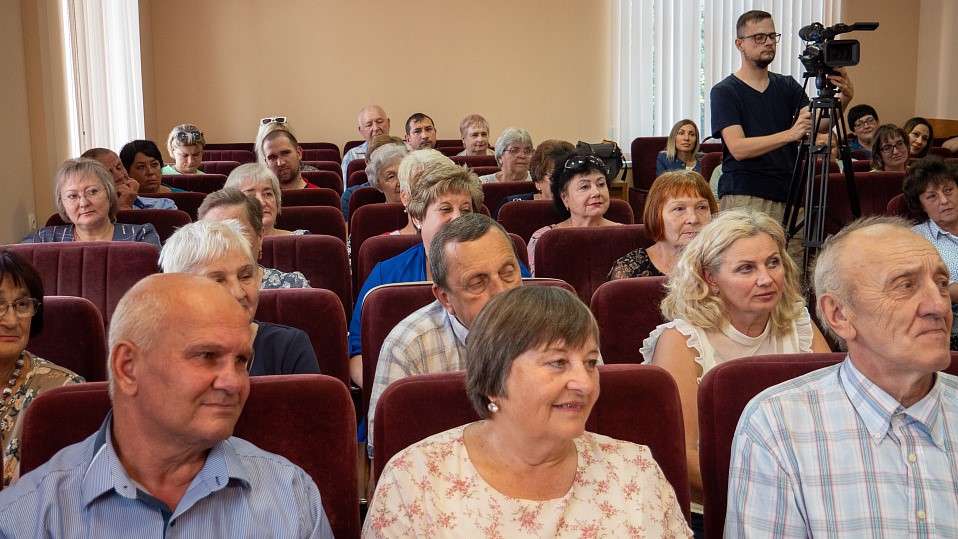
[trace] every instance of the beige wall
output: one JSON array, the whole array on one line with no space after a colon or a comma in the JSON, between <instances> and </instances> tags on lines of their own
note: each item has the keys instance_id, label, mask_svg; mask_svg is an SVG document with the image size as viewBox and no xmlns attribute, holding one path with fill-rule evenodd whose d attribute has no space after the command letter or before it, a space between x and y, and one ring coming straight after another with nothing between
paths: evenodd
<instances>
[{"instance_id":1,"label":"beige wall","mask_svg":"<svg viewBox=\"0 0 958 539\"><path fill-rule=\"evenodd\" d=\"M27 112L27 88L20 0L0 0L0 57L0 72L6 75L0 78L0 94L3 98L3 104L0 108L0 125L13 127L0 130L0 162L4 163L3 173L0 177L0 191L3 195L2 211L0 215L0 244L19 241L26 229L28 215L34 212L34 193L30 154L31 150Z\"/></svg>"},{"instance_id":2,"label":"beige wall","mask_svg":"<svg viewBox=\"0 0 958 539\"><path fill-rule=\"evenodd\" d=\"M917 115L934 118L951 119L958 119L958 99L955 99L955 90L958 86L958 66L953 59L954 51L958 50L958 35L955 31L958 26L958 0L923 0L919 25L917 49L921 53L917 68L917 79L920 83L917 88L915 110Z\"/></svg>"},{"instance_id":3,"label":"beige wall","mask_svg":"<svg viewBox=\"0 0 958 539\"><path fill-rule=\"evenodd\" d=\"M392 134L401 135L406 117L415 112L426 112L436 121L439 138L458 138L458 123L463 116L477 111L490 121L494 137L511 124L528 129L536 143L546 138L600 139L607 135L610 122L610 1L555 0L548 2L515 2L504 0L474 3L439 1L396 2L311 0L263 1L207 0L141 0L141 6L150 5L151 60L144 59L144 79L156 82L145 87L148 116L148 135L164 142L172 126L186 122L198 124L211 142L253 141L260 117L283 114L291 118L301 141L325 140L339 143L359 138L355 117L362 106L372 103L382 104L392 120Z\"/></svg>"}]
</instances>

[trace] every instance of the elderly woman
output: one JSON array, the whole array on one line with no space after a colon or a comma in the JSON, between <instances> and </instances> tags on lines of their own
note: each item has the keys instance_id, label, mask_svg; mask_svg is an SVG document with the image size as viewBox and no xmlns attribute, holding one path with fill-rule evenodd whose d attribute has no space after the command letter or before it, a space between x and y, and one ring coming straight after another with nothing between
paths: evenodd
<instances>
[{"instance_id":1,"label":"elderly woman","mask_svg":"<svg viewBox=\"0 0 958 539\"><path fill-rule=\"evenodd\" d=\"M872 171L886 171L905 172L909 157L909 137L903 129L893 124L883 124L876 129L874 136L871 157L871 163Z\"/></svg>"},{"instance_id":2,"label":"elderly woman","mask_svg":"<svg viewBox=\"0 0 958 539\"><path fill-rule=\"evenodd\" d=\"M19 478L20 454L20 439L23 423L24 411L36 396L48 389L85 381L73 372L38 357L26 350L29 339L40 331L43 325L43 285L41 277L31 265L18 255L9 251L0 251L0 379L5 383L0 400L0 448L2 452L2 487L8 487Z\"/></svg>"},{"instance_id":3,"label":"elderly woman","mask_svg":"<svg viewBox=\"0 0 958 539\"><path fill-rule=\"evenodd\" d=\"M407 223L405 227L389 232L388 235L396 235L416 234L420 231L413 222L412 216L408 213L408 209L412 196L413 189L420 178L426 170L441 166L456 165L453 161L437 150L430 149L412 151L403 158L397 171L400 187L400 201L406 209L407 217Z\"/></svg>"},{"instance_id":4,"label":"elderly woman","mask_svg":"<svg viewBox=\"0 0 958 539\"><path fill-rule=\"evenodd\" d=\"M367 165L365 170L370 185L384 194L387 203L400 202L400 186L398 171L401 161L409 152L405 145L392 144L376 147L373 153L367 153Z\"/></svg>"},{"instance_id":5,"label":"elderly woman","mask_svg":"<svg viewBox=\"0 0 958 539\"><path fill-rule=\"evenodd\" d=\"M198 219L203 220L223 221L234 218L243 226L244 236L249 244L255 260L259 260L262 255L262 248L264 237L262 206L256 198L248 197L236 188L224 188L206 196L198 211ZM302 288L310 288L310 284L303 274L297 271L287 273L273 268L260 267L262 277L260 285L261 289Z\"/></svg>"},{"instance_id":6,"label":"elderly woman","mask_svg":"<svg viewBox=\"0 0 958 539\"><path fill-rule=\"evenodd\" d=\"M130 177L139 184L139 194L146 195L159 193L182 192L184 191L161 183L162 177L161 169L163 157L155 143L148 140L135 140L124 145L119 154L120 158Z\"/></svg>"},{"instance_id":7,"label":"elderly woman","mask_svg":"<svg viewBox=\"0 0 958 539\"><path fill-rule=\"evenodd\" d=\"M498 214L503 205L512 201L535 200L552 200L551 177L555 167L555 159L560 156L574 154L576 150L570 142L554 139L550 139L541 143L536 149L530 163L530 174L534 184L535 192L505 196L493 213L493 218L498 218Z\"/></svg>"},{"instance_id":8,"label":"elderly woman","mask_svg":"<svg viewBox=\"0 0 958 539\"><path fill-rule=\"evenodd\" d=\"M182 124L174 128L168 136L167 147L169 154L174 160L174 164L164 166L161 170L161 174L203 174L198 168L202 161L205 142L203 134L194 124Z\"/></svg>"},{"instance_id":9,"label":"elderly woman","mask_svg":"<svg viewBox=\"0 0 958 539\"><path fill-rule=\"evenodd\" d=\"M533 233L528 244L528 249L531 271L535 275L535 247L540 237L545 233L556 228L612 226L621 224L609 220L604 217L610 205L610 197L608 187L608 169L598 157L565 154L556 159L551 180L552 200L557 213L563 220L555 224L544 226Z\"/></svg>"},{"instance_id":10,"label":"elderly woman","mask_svg":"<svg viewBox=\"0 0 958 539\"><path fill-rule=\"evenodd\" d=\"M510 127L501 134L496 143L495 150L495 157L501 170L497 173L481 176L479 179L481 183L516 181L530 181L529 168L533 152L533 143L530 134L523 129Z\"/></svg>"},{"instance_id":11,"label":"elderly woman","mask_svg":"<svg viewBox=\"0 0 958 539\"><path fill-rule=\"evenodd\" d=\"M764 213L741 210L730 210L719 214L689 243L669 277L667 295L660 305L667 322L655 329L640 350L645 362L665 368L672 374L678 387L683 409L692 500L698 504L703 500L702 481L699 468L697 390L701 378L711 367L726 360L753 355L831 351L820 332L812 322L798 289L799 283L798 269L787 253L783 229L779 223ZM700 505L692 511L702 513Z\"/></svg>"},{"instance_id":12,"label":"elderly woman","mask_svg":"<svg viewBox=\"0 0 958 539\"><path fill-rule=\"evenodd\" d=\"M248 163L238 167L231 172L223 188L234 188L239 190L247 196L252 197L260 202L262 209L263 236L303 235L310 233L306 230L300 230L292 231L281 229L275 227L276 220L282 209L282 192L275 174L265 166L259 163Z\"/></svg>"},{"instance_id":13,"label":"elderly woman","mask_svg":"<svg viewBox=\"0 0 958 539\"><path fill-rule=\"evenodd\" d=\"M647 447L584 431L586 421L599 395L599 330L588 308L567 291L552 287L518 287L493 297L471 327L465 355L466 391L481 420L424 439L394 456L384 469L371 503L363 532L363 537L551 537L582 534L591 537L692 537L674 493Z\"/></svg>"},{"instance_id":14,"label":"elderly woman","mask_svg":"<svg viewBox=\"0 0 958 539\"><path fill-rule=\"evenodd\" d=\"M365 156L366 161L370 162L374 153L381 147L393 145L399 145L408 150L403 139L395 136L385 135L376 135L368 143ZM367 181L363 183L346 187L341 197L341 210L348 224L349 212L349 202L353 193L357 190L363 187L372 186L368 170L367 171Z\"/></svg>"},{"instance_id":15,"label":"elderly woman","mask_svg":"<svg viewBox=\"0 0 958 539\"><path fill-rule=\"evenodd\" d=\"M704 225L710 222L713 214L718 211L718 205L708 184L698 172L684 170L665 172L654 181L647 195L643 216L647 234L655 243L648 248L638 248L617 260L608 275L608 280L637 277L670 275L683 250L698 234Z\"/></svg>"},{"instance_id":16,"label":"elderly woman","mask_svg":"<svg viewBox=\"0 0 958 539\"><path fill-rule=\"evenodd\" d=\"M668 138L666 150L659 153L656 164L656 176L660 175L668 171L677 170L687 170L700 172L700 162L702 157L699 132L697 125L691 119L683 119L676 123L673 127Z\"/></svg>"},{"instance_id":17,"label":"elderly woman","mask_svg":"<svg viewBox=\"0 0 958 539\"><path fill-rule=\"evenodd\" d=\"M934 138L934 132L930 123L924 118L918 117L914 117L905 122L903 129L908 135L909 139L909 156L913 159L919 159L925 157L929 154Z\"/></svg>"},{"instance_id":18,"label":"elderly woman","mask_svg":"<svg viewBox=\"0 0 958 539\"><path fill-rule=\"evenodd\" d=\"M477 156L494 155L489 146L489 139L490 127L485 118L477 114L471 114L462 119L459 127L464 150L456 155L461 156Z\"/></svg>"},{"instance_id":19,"label":"elderly woman","mask_svg":"<svg viewBox=\"0 0 958 539\"><path fill-rule=\"evenodd\" d=\"M255 320L260 290L260 269L245 237L246 227L234 218L221 222L206 220L189 224L177 230L168 240L160 254L160 265L165 273L186 273L208 277L222 284L236 299L247 313L253 338L254 357L248 367L250 376L281 374L316 374L320 372L316 356L307 335L299 329Z\"/></svg>"},{"instance_id":20,"label":"elderly woman","mask_svg":"<svg viewBox=\"0 0 958 539\"><path fill-rule=\"evenodd\" d=\"M865 104L860 104L853 107L847 111L847 123L849 128L856 137L849 142L850 149L854 151L861 151L866 154L866 158L870 159L872 154L871 152L874 140L875 130L879 124L879 118L875 109L869 105Z\"/></svg>"},{"instance_id":21,"label":"elderly woman","mask_svg":"<svg viewBox=\"0 0 958 539\"><path fill-rule=\"evenodd\" d=\"M918 223L913 229L930 240L935 247L950 270L953 289L957 286L953 283L958 277L958 164L935 156L919 159L906 175L902 185L909 217ZM952 297L954 315L951 338L951 350L958 350L958 304L958 293L953 290Z\"/></svg>"},{"instance_id":22,"label":"elderly woman","mask_svg":"<svg viewBox=\"0 0 958 539\"><path fill-rule=\"evenodd\" d=\"M55 201L60 217L68 224L44 227L25 237L22 243L38 243L76 241L128 241L149 243L160 249L160 238L151 224L139 225L116 223L118 199L112 174L100 162L90 159L79 158L66 161L56 173L54 189Z\"/></svg>"}]
</instances>

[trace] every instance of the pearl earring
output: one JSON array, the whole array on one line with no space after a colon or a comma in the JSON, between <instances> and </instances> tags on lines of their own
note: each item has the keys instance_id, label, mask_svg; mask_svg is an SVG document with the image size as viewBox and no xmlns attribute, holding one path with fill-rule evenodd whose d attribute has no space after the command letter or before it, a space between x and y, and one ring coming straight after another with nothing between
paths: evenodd
<instances>
[{"instance_id":1,"label":"pearl earring","mask_svg":"<svg viewBox=\"0 0 958 539\"><path fill-rule=\"evenodd\" d=\"M496 413L500 410L499 409L498 405L494 402L489 402L487 406L487 409L492 413Z\"/></svg>"}]
</instances>

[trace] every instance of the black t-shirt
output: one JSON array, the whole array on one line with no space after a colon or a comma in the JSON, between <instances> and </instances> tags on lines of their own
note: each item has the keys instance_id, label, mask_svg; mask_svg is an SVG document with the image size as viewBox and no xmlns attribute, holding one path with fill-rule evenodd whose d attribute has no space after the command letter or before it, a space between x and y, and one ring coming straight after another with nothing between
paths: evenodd
<instances>
[{"instance_id":1,"label":"black t-shirt","mask_svg":"<svg viewBox=\"0 0 958 539\"><path fill-rule=\"evenodd\" d=\"M257 321L259 327L253 343L254 359L250 372L250 376L265 375L292 374L320 374L317 358L307 334L301 330L287 326L265 322Z\"/></svg>"}]
</instances>

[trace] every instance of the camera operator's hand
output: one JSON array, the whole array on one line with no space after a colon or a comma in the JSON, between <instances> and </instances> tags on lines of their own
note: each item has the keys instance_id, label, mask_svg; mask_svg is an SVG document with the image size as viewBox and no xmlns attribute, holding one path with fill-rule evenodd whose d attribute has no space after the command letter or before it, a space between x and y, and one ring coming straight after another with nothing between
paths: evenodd
<instances>
[{"instance_id":1,"label":"camera operator's hand","mask_svg":"<svg viewBox=\"0 0 958 539\"><path fill-rule=\"evenodd\" d=\"M801 141L810 133L812 126L812 116L810 110L806 108L799 115L792 127L788 130L789 140L792 141Z\"/></svg>"},{"instance_id":2,"label":"camera operator's hand","mask_svg":"<svg viewBox=\"0 0 958 539\"><path fill-rule=\"evenodd\" d=\"M848 105L852 100L854 96L854 87L846 69L841 67L835 69L839 74L828 76L829 81L841 91L841 100L843 108L847 109Z\"/></svg>"}]
</instances>

